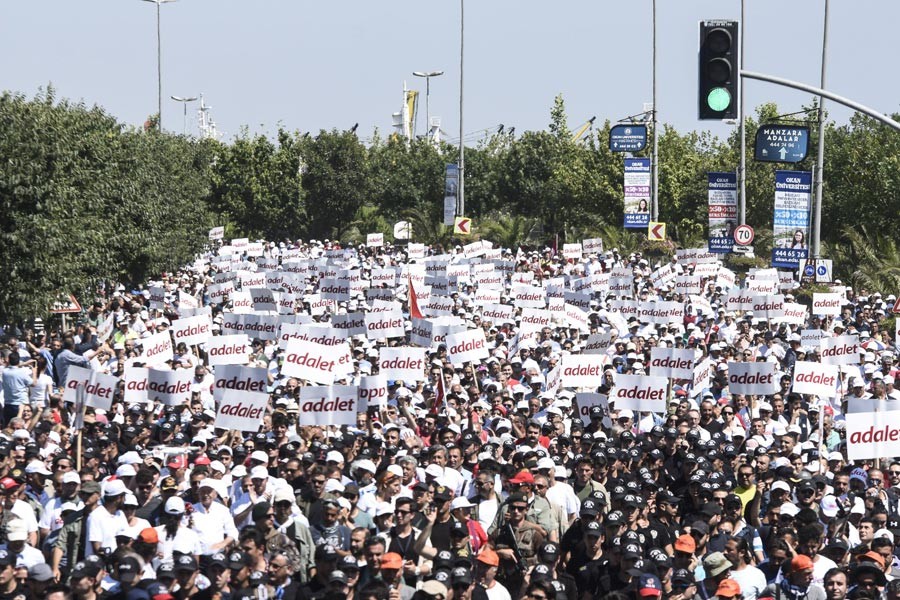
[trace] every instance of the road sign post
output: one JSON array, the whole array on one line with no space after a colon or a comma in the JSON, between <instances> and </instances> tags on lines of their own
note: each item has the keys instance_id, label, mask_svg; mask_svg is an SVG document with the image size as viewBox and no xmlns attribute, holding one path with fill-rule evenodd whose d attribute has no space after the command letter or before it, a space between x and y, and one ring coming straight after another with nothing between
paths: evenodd
<instances>
[{"instance_id":1,"label":"road sign post","mask_svg":"<svg viewBox=\"0 0 900 600\"><path fill-rule=\"evenodd\" d=\"M655 241L664 241L666 238L666 224L662 222L650 222L648 228L648 240Z\"/></svg>"},{"instance_id":2,"label":"road sign post","mask_svg":"<svg viewBox=\"0 0 900 600\"><path fill-rule=\"evenodd\" d=\"M753 241L755 237L755 233L753 229L750 225L744 224L738 226L733 233L733 237L736 244L740 246L749 246Z\"/></svg>"},{"instance_id":3,"label":"road sign post","mask_svg":"<svg viewBox=\"0 0 900 600\"><path fill-rule=\"evenodd\" d=\"M756 161L769 162L798 163L805 159L808 154L809 126L793 126L774 124L761 126L757 131L754 149L754 157Z\"/></svg>"},{"instance_id":4,"label":"road sign post","mask_svg":"<svg viewBox=\"0 0 900 600\"><path fill-rule=\"evenodd\" d=\"M469 235L472 233L471 229L472 223L471 219L466 217L458 217L455 219L454 230L454 234L465 235Z\"/></svg>"}]
</instances>

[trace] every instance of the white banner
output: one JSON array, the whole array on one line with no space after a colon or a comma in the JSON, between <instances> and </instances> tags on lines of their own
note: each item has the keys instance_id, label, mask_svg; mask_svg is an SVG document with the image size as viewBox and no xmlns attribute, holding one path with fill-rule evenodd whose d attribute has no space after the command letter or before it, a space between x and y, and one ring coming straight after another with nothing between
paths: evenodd
<instances>
[{"instance_id":1,"label":"white banner","mask_svg":"<svg viewBox=\"0 0 900 600\"><path fill-rule=\"evenodd\" d=\"M581 417L582 423L586 426L590 424L591 420L590 414L593 407L598 406L601 408L603 415L603 422L605 427L612 427L612 422L609 413L609 404L607 395L596 393L576 393L576 400L579 413Z\"/></svg>"},{"instance_id":2,"label":"white banner","mask_svg":"<svg viewBox=\"0 0 900 600\"><path fill-rule=\"evenodd\" d=\"M517 307L542 308L546 307L546 297L544 288L524 285L518 285L512 287L511 293L514 304Z\"/></svg>"},{"instance_id":3,"label":"white banner","mask_svg":"<svg viewBox=\"0 0 900 600\"><path fill-rule=\"evenodd\" d=\"M126 366L124 372L125 387L123 400L126 405L145 402L148 400L147 389L149 372L149 368L140 367Z\"/></svg>"},{"instance_id":4,"label":"white banner","mask_svg":"<svg viewBox=\"0 0 900 600\"><path fill-rule=\"evenodd\" d=\"M426 379L425 367L426 357L424 348L402 347L382 347L379 352L379 374L390 380L401 380L405 382L421 381Z\"/></svg>"},{"instance_id":5,"label":"white banner","mask_svg":"<svg viewBox=\"0 0 900 600\"><path fill-rule=\"evenodd\" d=\"M215 421L215 427L228 430L235 430L245 432L257 432L262 423L269 397L267 393L230 390L226 390L221 398Z\"/></svg>"},{"instance_id":6,"label":"white banner","mask_svg":"<svg viewBox=\"0 0 900 600\"><path fill-rule=\"evenodd\" d=\"M160 370L150 368L148 374L148 381L147 392L148 400L157 401L169 406L179 406L190 401L194 369Z\"/></svg>"},{"instance_id":7,"label":"white banner","mask_svg":"<svg viewBox=\"0 0 900 600\"><path fill-rule=\"evenodd\" d=\"M843 301L843 295L836 293L814 293L813 297L812 314L817 315L840 315Z\"/></svg>"},{"instance_id":8,"label":"white banner","mask_svg":"<svg viewBox=\"0 0 900 600\"><path fill-rule=\"evenodd\" d=\"M513 306L498 304L486 304L482 309L481 314L482 320L495 324L509 323L514 322L514 314L515 310Z\"/></svg>"},{"instance_id":9,"label":"white banner","mask_svg":"<svg viewBox=\"0 0 900 600\"><path fill-rule=\"evenodd\" d=\"M877 458L900 456L900 411L878 411L872 412L850 413L846 415L846 432L848 460L852 461Z\"/></svg>"},{"instance_id":10,"label":"white banner","mask_svg":"<svg viewBox=\"0 0 900 600\"><path fill-rule=\"evenodd\" d=\"M338 365L339 357L344 358L349 355L349 345L345 342L338 346L328 346L302 340L290 340L287 346L282 371L284 375L322 384L333 384L336 376L344 372L344 367Z\"/></svg>"},{"instance_id":11,"label":"white banner","mask_svg":"<svg viewBox=\"0 0 900 600\"><path fill-rule=\"evenodd\" d=\"M775 377L775 364L770 362L755 363L737 362L728 362L728 385L730 394L757 395L763 395L772 394L778 391L779 385Z\"/></svg>"},{"instance_id":12,"label":"white banner","mask_svg":"<svg viewBox=\"0 0 900 600\"><path fill-rule=\"evenodd\" d=\"M693 350L685 349L663 348L655 347L651 350L650 371L651 375L675 379L693 379L693 373L695 354Z\"/></svg>"},{"instance_id":13,"label":"white banner","mask_svg":"<svg viewBox=\"0 0 900 600\"><path fill-rule=\"evenodd\" d=\"M266 368L249 367L237 365L220 365L215 368L214 373L213 394L215 402L220 402L224 396L225 392L231 390L238 392L252 392L263 393L267 392L268 373Z\"/></svg>"},{"instance_id":14,"label":"white banner","mask_svg":"<svg viewBox=\"0 0 900 600\"><path fill-rule=\"evenodd\" d=\"M545 327L552 327L553 323L552 314L549 310L533 308L523 308L521 312L520 323L519 327L520 331L542 330Z\"/></svg>"},{"instance_id":15,"label":"white banner","mask_svg":"<svg viewBox=\"0 0 900 600\"><path fill-rule=\"evenodd\" d=\"M377 406L381 409L386 408L388 397L388 390L387 379L383 374L368 376L361 376L358 388L358 395L363 406Z\"/></svg>"},{"instance_id":16,"label":"white banner","mask_svg":"<svg viewBox=\"0 0 900 600\"><path fill-rule=\"evenodd\" d=\"M364 318L366 327L366 337L370 340L376 340L386 338L401 338L405 337L404 319L402 313L398 310L392 310L390 311L366 313Z\"/></svg>"},{"instance_id":17,"label":"white banner","mask_svg":"<svg viewBox=\"0 0 900 600\"><path fill-rule=\"evenodd\" d=\"M171 337L169 331L164 331L140 340L143 350L140 359L146 366L151 367L162 364L173 359L173 346Z\"/></svg>"},{"instance_id":18,"label":"white banner","mask_svg":"<svg viewBox=\"0 0 900 600\"><path fill-rule=\"evenodd\" d=\"M210 366L237 364L246 364L250 359L251 348L248 336L244 334L232 335L215 336L209 339L207 346L208 362Z\"/></svg>"},{"instance_id":19,"label":"white banner","mask_svg":"<svg viewBox=\"0 0 900 600\"><path fill-rule=\"evenodd\" d=\"M384 245L384 233L371 233L367 235L367 239L366 244L368 248L381 247Z\"/></svg>"},{"instance_id":20,"label":"white banner","mask_svg":"<svg viewBox=\"0 0 900 600\"><path fill-rule=\"evenodd\" d=\"M461 332L448 334L446 338L447 352L447 356L451 363L456 365L488 358L489 351L483 329L474 329Z\"/></svg>"},{"instance_id":21,"label":"white banner","mask_svg":"<svg viewBox=\"0 0 900 600\"><path fill-rule=\"evenodd\" d=\"M582 387L595 388L600 385L605 364L608 358L604 355L594 354L570 354L562 356L561 369L562 386L567 387Z\"/></svg>"},{"instance_id":22,"label":"white banner","mask_svg":"<svg viewBox=\"0 0 900 600\"><path fill-rule=\"evenodd\" d=\"M820 338L820 349L821 362L824 364L837 365L856 365L860 363L863 350L859 343L857 335L844 335L844 336Z\"/></svg>"},{"instance_id":23,"label":"white banner","mask_svg":"<svg viewBox=\"0 0 900 600\"><path fill-rule=\"evenodd\" d=\"M199 315L191 317L178 319L171 323L173 337L176 345L182 342L189 346L193 345L206 343L211 334L212 323L209 315Z\"/></svg>"},{"instance_id":24,"label":"white banner","mask_svg":"<svg viewBox=\"0 0 900 600\"><path fill-rule=\"evenodd\" d=\"M210 229L208 233L208 237L209 241L213 241L222 240L224 237L224 230L225 230L224 226L218 226Z\"/></svg>"},{"instance_id":25,"label":"white banner","mask_svg":"<svg viewBox=\"0 0 900 600\"><path fill-rule=\"evenodd\" d=\"M266 312L273 312L278 310L278 305L275 293L271 289L259 287L248 289L251 297L253 311Z\"/></svg>"},{"instance_id":26,"label":"white banner","mask_svg":"<svg viewBox=\"0 0 900 600\"><path fill-rule=\"evenodd\" d=\"M629 409L635 411L645 411L657 413L666 413L666 393L668 385L668 379L664 377L633 375L617 375L615 386L609 398L610 402L615 404L615 410Z\"/></svg>"},{"instance_id":27,"label":"white banner","mask_svg":"<svg viewBox=\"0 0 900 600\"><path fill-rule=\"evenodd\" d=\"M604 333L591 334L584 343L581 350L583 354L605 354L608 349L612 339L612 332L609 331Z\"/></svg>"},{"instance_id":28,"label":"white banner","mask_svg":"<svg viewBox=\"0 0 900 600\"><path fill-rule=\"evenodd\" d=\"M356 386L328 385L330 386L307 386L300 389L299 425L356 425L357 412L365 412L367 407L360 398Z\"/></svg>"},{"instance_id":29,"label":"white banner","mask_svg":"<svg viewBox=\"0 0 900 600\"><path fill-rule=\"evenodd\" d=\"M705 389L709 387L709 383L712 375L713 363L709 358L705 359L693 369L692 380L692 387L690 391L690 396L693 397L697 396Z\"/></svg>"},{"instance_id":30,"label":"white banner","mask_svg":"<svg viewBox=\"0 0 900 600\"><path fill-rule=\"evenodd\" d=\"M682 322L684 318L684 306L682 303L673 301L658 301L654 303L641 303L638 313L639 321L643 323L666 324L673 322Z\"/></svg>"},{"instance_id":31,"label":"white banner","mask_svg":"<svg viewBox=\"0 0 900 600\"><path fill-rule=\"evenodd\" d=\"M792 392L802 394L810 394L824 398L833 398L837 393L836 387L838 379L838 366L805 361L796 361L794 366Z\"/></svg>"},{"instance_id":32,"label":"white banner","mask_svg":"<svg viewBox=\"0 0 900 600\"><path fill-rule=\"evenodd\" d=\"M74 403L76 402L77 391L79 387L83 388L85 393L85 405L104 410L110 410L119 378L114 376L103 374L83 367L71 366L68 371L65 390L63 396L64 401Z\"/></svg>"}]
</instances>

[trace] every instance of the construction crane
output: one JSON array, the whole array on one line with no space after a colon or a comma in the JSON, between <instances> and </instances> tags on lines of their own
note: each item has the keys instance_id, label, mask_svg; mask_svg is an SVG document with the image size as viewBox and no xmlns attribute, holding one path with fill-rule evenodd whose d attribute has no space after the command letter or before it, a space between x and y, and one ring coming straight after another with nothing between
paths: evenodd
<instances>
[{"instance_id":1,"label":"construction crane","mask_svg":"<svg viewBox=\"0 0 900 600\"><path fill-rule=\"evenodd\" d=\"M580 127L575 132L572 137L572 141L575 142L581 140L583 135L590 129L591 129L593 124L596 119L596 116L592 117Z\"/></svg>"}]
</instances>

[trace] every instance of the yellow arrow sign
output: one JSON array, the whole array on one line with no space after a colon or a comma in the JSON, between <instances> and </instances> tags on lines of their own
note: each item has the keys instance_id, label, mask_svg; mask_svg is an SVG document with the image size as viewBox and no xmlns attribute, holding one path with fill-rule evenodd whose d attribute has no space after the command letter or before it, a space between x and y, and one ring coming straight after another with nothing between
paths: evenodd
<instances>
[{"instance_id":1,"label":"yellow arrow sign","mask_svg":"<svg viewBox=\"0 0 900 600\"><path fill-rule=\"evenodd\" d=\"M456 217L454 227L454 233L462 235L471 235L472 221L470 218L462 217Z\"/></svg>"},{"instance_id":2,"label":"yellow arrow sign","mask_svg":"<svg viewBox=\"0 0 900 600\"><path fill-rule=\"evenodd\" d=\"M664 241L666 238L666 224L662 222L649 222L648 229L648 240L655 241Z\"/></svg>"}]
</instances>

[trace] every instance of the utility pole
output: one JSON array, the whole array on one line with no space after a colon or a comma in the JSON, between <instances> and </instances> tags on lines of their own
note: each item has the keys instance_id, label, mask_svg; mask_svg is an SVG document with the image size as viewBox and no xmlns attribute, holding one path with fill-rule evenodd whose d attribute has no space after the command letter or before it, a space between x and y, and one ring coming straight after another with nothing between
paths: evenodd
<instances>
[{"instance_id":1,"label":"utility pole","mask_svg":"<svg viewBox=\"0 0 900 600\"><path fill-rule=\"evenodd\" d=\"M464 77L464 0L460 0L460 69L459 104L459 160L458 169L459 173L458 194L458 216L465 216L465 207L464 184L465 177L464 172L464 95L463 91Z\"/></svg>"},{"instance_id":2,"label":"utility pole","mask_svg":"<svg viewBox=\"0 0 900 600\"><path fill-rule=\"evenodd\" d=\"M652 0L652 105L652 120L653 136L652 159L652 188L651 211L653 221L658 221L659 208L658 203L658 123L657 96L657 79L656 68L657 62L656 39L656 0Z\"/></svg>"},{"instance_id":3,"label":"utility pole","mask_svg":"<svg viewBox=\"0 0 900 600\"><path fill-rule=\"evenodd\" d=\"M820 258L820 242L823 193L823 173L825 136L824 123L824 97L820 94L818 110L818 140L817 157L815 173L815 204L813 238L811 248L813 258ZM820 87L825 90L826 82L827 50L828 23L829 19L829 0L825 0L824 9Z\"/></svg>"},{"instance_id":4,"label":"utility pole","mask_svg":"<svg viewBox=\"0 0 900 600\"><path fill-rule=\"evenodd\" d=\"M143 0L156 5L157 44L157 68L158 90L158 130L162 133L162 92L161 59L161 39L160 8L161 4L173 2L176 0Z\"/></svg>"}]
</instances>

